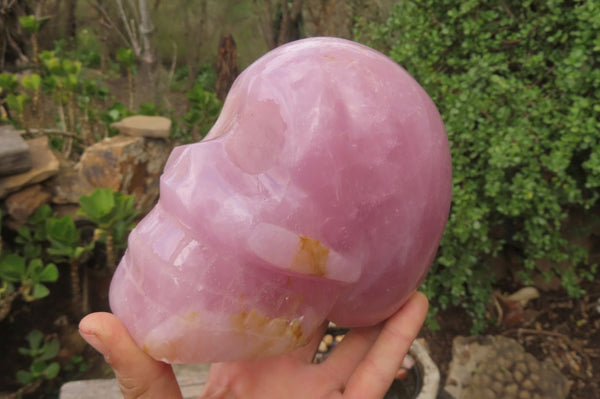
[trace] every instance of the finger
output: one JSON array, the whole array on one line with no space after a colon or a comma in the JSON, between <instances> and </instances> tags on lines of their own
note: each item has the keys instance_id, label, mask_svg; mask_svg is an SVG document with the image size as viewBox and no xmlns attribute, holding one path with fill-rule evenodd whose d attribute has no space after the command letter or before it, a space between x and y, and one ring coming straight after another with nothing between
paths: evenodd
<instances>
[{"instance_id":1,"label":"finger","mask_svg":"<svg viewBox=\"0 0 600 399\"><path fill-rule=\"evenodd\" d=\"M362 328L353 328L336 347L323 365L324 367L333 371L332 373L337 380L344 386L359 364L369 351L378 337L386 322L384 322L374 326Z\"/></svg>"},{"instance_id":2,"label":"finger","mask_svg":"<svg viewBox=\"0 0 600 399\"><path fill-rule=\"evenodd\" d=\"M116 317L109 313L92 313L84 318L79 325L80 334L90 345L103 354L107 362L113 368L121 390L125 399L176 398L181 398L182 396L171 366L153 359L139 348L132 339L126 329Z\"/></svg>"},{"instance_id":3,"label":"finger","mask_svg":"<svg viewBox=\"0 0 600 399\"><path fill-rule=\"evenodd\" d=\"M383 397L393 381L403 359L417 335L425 319L428 308L428 302L424 294L416 292L403 307L386 322L373 346L359 364L346 385L344 398L378 398Z\"/></svg>"},{"instance_id":4,"label":"finger","mask_svg":"<svg viewBox=\"0 0 600 399\"><path fill-rule=\"evenodd\" d=\"M324 370L324 372L328 372L341 386L344 386L358 365L365 356L376 340L384 324L382 323L375 326L362 328L354 328L349 331L340 343L336 345L326 360L318 366Z\"/></svg>"},{"instance_id":5,"label":"finger","mask_svg":"<svg viewBox=\"0 0 600 399\"><path fill-rule=\"evenodd\" d=\"M313 335L308 343L304 346L290 353L290 355L298 360L303 363L312 363L313 360L318 347L323 337L328 325L327 320L318 327L316 331Z\"/></svg>"}]
</instances>

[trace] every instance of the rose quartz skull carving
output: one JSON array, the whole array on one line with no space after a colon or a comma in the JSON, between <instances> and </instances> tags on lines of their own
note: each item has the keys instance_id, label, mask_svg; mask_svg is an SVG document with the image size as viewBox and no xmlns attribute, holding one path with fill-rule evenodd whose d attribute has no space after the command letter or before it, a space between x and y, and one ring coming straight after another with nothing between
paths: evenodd
<instances>
[{"instance_id":1,"label":"rose quartz skull carving","mask_svg":"<svg viewBox=\"0 0 600 399\"><path fill-rule=\"evenodd\" d=\"M154 358L175 363L222 361L280 354L303 345L326 318L342 326L367 326L384 320L399 308L424 277L434 257L448 216L451 193L451 166L448 142L441 119L429 96L406 71L380 53L350 41L331 38L316 38L297 41L269 52L245 70L233 86L218 120L204 141L175 148L161 178L161 200L130 235L128 249L115 274L110 291L110 307L128 329L137 343Z\"/></svg>"}]
</instances>

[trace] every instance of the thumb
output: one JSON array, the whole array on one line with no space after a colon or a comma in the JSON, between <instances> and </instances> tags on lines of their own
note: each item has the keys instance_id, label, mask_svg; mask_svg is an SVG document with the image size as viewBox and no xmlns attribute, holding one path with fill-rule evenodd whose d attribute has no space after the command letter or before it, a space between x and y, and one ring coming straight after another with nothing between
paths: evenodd
<instances>
[{"instance_id":1,"label":"thumb","mask_svg":"<svg viewBox=\"0 0 600 399\"><path fill-rule=\"evenodd\" d=\"M92 313L83 318L79 325L79 331L81 335L88 343L102 354L107 362L112 368L119 383L120 388L125 399L178 398L182 397L177 381L170 365L154 360L137 346L122 323L113 315L109 313Z\"/></svg>"}]
</instances>

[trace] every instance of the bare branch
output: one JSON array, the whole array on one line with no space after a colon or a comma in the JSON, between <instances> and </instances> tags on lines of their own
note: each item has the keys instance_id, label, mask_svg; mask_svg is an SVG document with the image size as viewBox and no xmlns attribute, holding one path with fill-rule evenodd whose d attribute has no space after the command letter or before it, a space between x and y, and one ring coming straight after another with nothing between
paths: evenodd
<instances>
[{"instance_id":1,"label":"bare branch","mask_svg":"<svg viewBox=\"0 0 600 399\"><path fill-rule=\"evenodd\" d=\"M44 129L42 128L36 129L29 128L25 130L20 130L16 131L21 135L30 135L39 136L48 134L52 135L56 135L73 138L82 138L78 134L70 132L54 129Z\"/></svg>"},{"instance_id":2,"label":"bare branch","mask_svg":"<svg viewBox=\"0 0 600 399\"><path fill-rule=\"evenodd\" d=\"M96 10L100 12L108 23L108 27L115 30L120 37L126 45L127 45L131 44L129 42L123 33L116 25L112 20L106 11L98 2L99 1L95 1L92 5Z\"/></svg>"},{"instance_id":3,"label":"bare branch","mask_svg":"<svg viewBox=\"0 0 600 399\"><path fill-rule=\"evenodd\" d=\"M137 42L136 38L129 24L127 16L124 9L122 0L116 0L117 5L119 10L120 16L125 27L127 34L129 38L129 42L135 53L138 57L140 53L140 47L139 42Z\"/></svg>"},{"instance_id":4,"label":"bare branch","mask_svg":"<svg viewBox=\"0 0 600 399\"><path fill-rule=\"evenodd\" d=\"M136 26L139 25L140 18L140 14L137 7L136 7L134 2L132 1L134 0L128 0L128 3L131 10L132 10L133 18L135 21Z\"/></svg>"},{"instance_id":5,"label":"bare branch","mask_svg":"<svg viewBox=\"0 0 600 399\"><path fill-rule=\"evenodd\" d=\"M177 45L175 41L172 42L173 48L173 56L171 65L168 77L168 82L167 87L170 87L173 79L176 67L177 61L177 57L178 49Z\"/></svg>"},{"instance_id":6,"label":"bare branch","mask_svg":"<svg viewBox=\"0 0 600 399\"><path fill-rule=\"evenodd\" d=\"M150 63L154 62L154 56L151 49L151 37L154 30L155 29L153 25L150 17L150 13L148 8L148 4L146 0L139 0L139 9L141 20L139 26L139 31L141 36L142 48L142 57L146 63Z\"/></svg>"},{"instance_id":7,"label":"bare branch","mask_svg":"<svg viewBox=\"0 0 600 399\"><path fill-rule=\"evenodd\" d=\"M273 49L276 45L276 39L273 30L274 21L273 18L273 8L271 0L253 0L254 5L259 19L259 29L269 49Z\"/></svg>"}]
</instances>

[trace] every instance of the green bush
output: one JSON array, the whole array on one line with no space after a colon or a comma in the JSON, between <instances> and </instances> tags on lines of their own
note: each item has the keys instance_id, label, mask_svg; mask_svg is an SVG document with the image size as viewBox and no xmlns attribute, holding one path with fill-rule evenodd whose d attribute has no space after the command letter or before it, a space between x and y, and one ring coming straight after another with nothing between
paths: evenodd
<instances>
[{"instance_id":1,"label":"green bush","mask_svg":"<svg viewBox=\"0 0 600 399\"><path fill-rule=\"evenodd\" d=\"M445 0L404 1L396 5L388 21L382 26L371 26L359 33L363 40L387 53L421 83L436 103L444 119L451 144L453 160L453 202L450 219L433 269L423 287L433 301L434 308L461 304L474 318L473 330L480 331L484 325L484 315L494 281L487 260L509 249L518 256L521 277L526 277L540 259L555 265L551 273L561 278L564 287L572 297L582 295L581 278L592 278L596 266L587 265L586 251L571 244L564 232L565 222L573 209L586 211L598 203L600 180L600 2L593 0L536 2L509 0L498 2L471 0L460 2Z\"/></svg>"},{"instance_id":2,"label":"green bush","mask_svg":"<svg viewBox=\"0 0 600 399\"><path fill-rule=\"evenodd\" d=\"M60 344L57 338L45 339L44 334L37 330L32 330L26 337L30 347L23 347L17 348L20 354L31 358L31 362L29 370L18 370L16 376L17 381L24 386L34 386L36 382L44 380L51 380L57 377L60 370L60 366L58 362L54 361L60 350Z\"/></svg>"}]
</instances>

